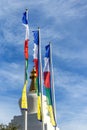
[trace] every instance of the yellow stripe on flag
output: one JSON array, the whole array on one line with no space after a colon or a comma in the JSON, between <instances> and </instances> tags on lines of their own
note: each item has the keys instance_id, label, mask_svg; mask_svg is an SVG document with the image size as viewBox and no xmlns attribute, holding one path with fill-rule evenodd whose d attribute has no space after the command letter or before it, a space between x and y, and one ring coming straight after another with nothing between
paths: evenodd
<instances>
[{"instance_id":1,"label":"yellow stripe on flag","mask_svg":"<svg viewBox=\"0 0 87 130\"><path fill-rule=\"evenodd\" d=\"M48 105L48 110L50 118L50 121L53 126L56 126L55 117L54 116L53 109L51 105Z\"/></svg>"},{"instance_id":2,"label":"yellow stripe on flag","mask_svg":"<svg viewBox=\"0 0 87 130\"><path fill-rule=\"evenodd\" d=\"M42 97L38 96L37 105L37 118L38 120L42 120L41 107L41 98Z\"/></svg>"},{"instance_id":3,"label":"yellow stripe on flag","mask_svg":"<svg viewBox=\"0 0 87 130\"><path fill-rule=\"evenodd\" d=\"M27 90L26 92L27 86L27 81L26 81L23 88L22 92L21 105L21 109L27 109L28 108L27 101Z\"/></svg>"}]
</instances>

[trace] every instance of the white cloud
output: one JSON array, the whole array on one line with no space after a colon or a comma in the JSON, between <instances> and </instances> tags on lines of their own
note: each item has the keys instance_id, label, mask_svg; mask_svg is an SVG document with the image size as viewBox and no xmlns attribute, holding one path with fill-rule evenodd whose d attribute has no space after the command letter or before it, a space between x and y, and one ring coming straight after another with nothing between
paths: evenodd
<instances>
[{"instance_id":1,"label":"white cloud","mask_svg":"<svg viewBox=\"0 0 87 130\"><path fill-rule=\"evenodd\" d=\"M86 130L87 126L86 122L87 118L87 112L85 102L86 104L87 98L87 86L86 88L87 84L87 78L81 75L77 74L71 72L54 69L55 75L54 80L55 78L55 88L56 94L57 98L56 96L57 101L56 99L57 113L57 119L59 126L61 130L65 129L70 130L81 129ZM58 98L62 97L61 98L61 99Z\"/></svg>"},{"instance_id":2,"label":"white cloud","mask_svg":"<svg viewBox=\"0 0 87 130\"><path fill-rule=\"evenodd\" d=\"M59 21L60 22L66 22L61 20L67 20L65 19L71 20L72 17L72 19L75 18L75 19L83 17L87 15L87 1L85 0L86 1L78 0L79 1L73 0L66 0L68 1L63 0L59 1L55 0L50 3L50 0L49 1L44 3L43 7L46 13L47 18L48 17L53 16L55 18L57 25Z\"/></svg>"},{"instance_id":3,"label":"white cloud","mask_svg":"<svg viewBox=\"0 0 87 130\"><path fill-rule=\"evenodd\" d=\"M61 125L60 129L63 130L86 130L87 128L87 124L82 122L78 120L79 121L68 121L68 123L64 124Z\"/></svg>"},{"instance_id":4,"label":"white cloud","mask_svg":"<svg viewBox=\"0 0 87 130\"><path fill-rule=\"evenodd\" d=\"M55 86L57 86L57 88L63 88L71 95L68 95L74 98L79 98L77 97L81 98L81 100L85 98L86 93L87 89L86 84L87 86L87 78L81 75L70 72L69 73L67 69L67 71L59 70L56 69L54 70L55 74Z\"/></svg>"},{"instance_id":5,"label":"white cloud","mask_svg":"<svg viewBox=\"0 0 87 130\"><path fill-rule=\"evenodd\" d=\"M56 56L61 59L65 61L66 62L68 63L66 64L73 66L74 67L78 67L78 68L85 65L86 66L87 65L87 61L86 52L87 52L86 45L84 46L83 44L77 44L79 45L75 44L72 44L72 46L70 48L69 45L67 47L66 43L62 45L59 45L57 48L55 44L54 47L55 47L54 50L56 51L53 51L54 56ZM78 65L79 66L76 65L77 63ZM79 43L79 41L77 42Z\"/></svg>"},{"instance_id":6,"label":"white cloud","mask_svg":"<svg viewBox=\"0 0 87 130\"><path fill-rule=\"evenodd\" d=\"M24 79L23 76L24 72L22 71L24 70L22 65L21 65L14 63L8 63L4 62L2 65L2 67L0 69L0 78L1 76L0 81L0 87L1 85L0 89L1 91L4 90L2 91L8 90L8 87L10 87L10 89L17 89L21 88L21 84L22 85L24 81L22 80Z\"/></svg>"}]
</instances>

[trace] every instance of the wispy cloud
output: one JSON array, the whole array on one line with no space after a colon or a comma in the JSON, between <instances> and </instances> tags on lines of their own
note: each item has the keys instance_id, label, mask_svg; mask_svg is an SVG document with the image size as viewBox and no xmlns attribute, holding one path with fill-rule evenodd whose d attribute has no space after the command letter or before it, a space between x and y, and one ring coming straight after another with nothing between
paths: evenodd
<instances>
[{"instance_id":1,"label":"wispy cloud","mask_svg":"<svg viewBox=\"0 0 87 130\"><path fill-rule=\"evenodd\" d=\"M87 126L87 124L85 123L81 123L81 121L77 120L79 121L76 120L74 121L68 121L68 124L62 124L61 129L61 130L65 129L66 130L68 129L73 130L77 129L78 130L83 130L81 129L86 130Z\"/></svg>"},{"instance_id":2,"label":"wispy cloud","mask_svg":"<svg viewBox=\"0 0 87 130\"><path fill-rule=\"evenodd\" d=\"M4 90L2 91L6 90L6 92L9 88L10 86L10 89L18 89L22 86L20 85L23 84L23 78L24 80L23 75L24 72L23 71L23 66L18 65L20 64L13 63L9 63L4 62L4 63L0 65L2 65L0 69L0 78L1 76L0 81L0 86L1 84L0 91Z\"/></svg>"},{"instance_id":3,"label":"wispy cloud","mask_svg":"<svg viewBox=\"0 0 87 130\"><path fill-rule=\"evenodd\" d=\"M59 87L56 88L60 88L66 90L68 94L71 94L68 96L74 97L72 98L77 97L75 98L79 97L81 98L81 97L85 98L83 97L86 96L87 86L86 88L87 82L87 78L79 74L76 74L72 72L70 72L67 70L68 71L59 70L55 70L56 77L55 78L57 77L57 80L55 80L55 85Z\"/></svg>"},{"instance_id":4,"label":"wispy cloud","mask_svg":"<svg viewBox=\"0 0 87 130\"><path fill-rule=\"evenodd\" d=\"M87 78L81 75L76 74L71 72L65 71L67 72L60 70L56 70L56 68L54 72L56 73L55 80L55 90L56 94L57 110L57 120L61 129L66 129L66 128L74 130L72 129L76 128L74 129L79 128L78 122L80 122L81 128L86 129L86 121L87 117L86 114L87 116L86 106L85 106L87 99L87 92L86 94L87 88ZM73 125L74 123L74 127L72 127ZM71 125L68 125L69 124Z\"/></svg>"},{"instance_id":5,"label":"wispy cloud","mask_svg":"<svg viewBox=\"0 0 87 130\"><path fill-rule=\"evenodd\" d=\"M70 61L73 62L77 62L80 64L77 66L84 64L82 65L86 65L87 63L86 51L87 51L85 47L80 46L80 45L79 43L78 48L74 45L74 46L70 48L68 47L63 46L61 47L55 48L54 55L58 57L59 58L64 59L62 60L66 60L66 62Z\"/></svg>"},{"instance_id":6,"label":"wispy cloud","mask_svg":"<svg viewBox=\"0 0 87 130\"><path fill-rule=\"evenodd\" d=\"M35 8L35 4L34 7L32 11L32 13L36 15L38 17L35 17L35 21L37 21L36 24L38 23L39 24L43 27L42 28L46 26L50 29L55 29L53 28L57 29L57 33L58 32L58 28L56 27L60 27L58 25L62 26L64 24L69 22L73 20L77 20L82 18L86 16L87 14L87 5L86 0L85 1L77 0L79 1L74 0L70 0L66 1L63 0L59 1L55 0L50 3L50 0L46 0L48 1L44 1L39 4L41 5L38 5L39 1L38 2ZM42 21L42 25L41 23L40 21ZM39 7L38 9L36 8ZM40 10L42 11L38 11L39 10ZM38 12L38 14L36 13ZM41 15L42 14L44 15ZM47 23L49 24L46 24Z\"/></svg>"}]
</instances>

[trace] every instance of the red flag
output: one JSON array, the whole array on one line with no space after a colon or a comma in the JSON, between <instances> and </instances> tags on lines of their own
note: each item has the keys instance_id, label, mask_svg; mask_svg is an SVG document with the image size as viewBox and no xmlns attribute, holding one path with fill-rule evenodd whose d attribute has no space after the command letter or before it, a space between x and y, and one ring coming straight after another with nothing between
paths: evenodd
<instances>
[{"instance_id":1,"label":"red flag","mask_svg":"<svg viewBox=\"0 0 87 130\"><path fill-rule=\"evenodd\" d=\"M44 84L46 88L50 88L50 72L44 72Z\"/></svg>"}]
</instances>

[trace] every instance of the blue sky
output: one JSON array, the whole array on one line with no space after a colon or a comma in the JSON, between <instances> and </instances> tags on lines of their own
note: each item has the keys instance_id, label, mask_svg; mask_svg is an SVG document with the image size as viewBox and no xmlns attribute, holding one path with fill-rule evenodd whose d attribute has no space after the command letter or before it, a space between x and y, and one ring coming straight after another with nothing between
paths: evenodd
<instances>
[{"instance_id":1,"label":"blue sky","mask_svg":"<svg viewBox=\"0 0 87 130\"><path fill-rule=\"evenodd\" d=\"M44 58L44 49L45 45L52 41L53 55L54 74L55 84L55 89L57 113L57 119L60 130L87 130L87 55L87 25L86 27L87 19L87 0L81 1L83 0L52 0L54 1L46 0L32 0L34 1L24 0L19 1L17 0L1 0L0 3L0 123L8 123L12 119L14 115L20 115L20 110L18 105L18 101L21 96L22 89L24 81L24 56L23 52L25 33L25 29L22 24L22 14L27 7L29 10L29 20L30 32L29 55L29 74L32 69L33 64L32 59L33 61L33 42L32 31L40 27L41 31L42 55ZM29 89L29 84L28 87Z\"/></svg>"}]
</instances>

